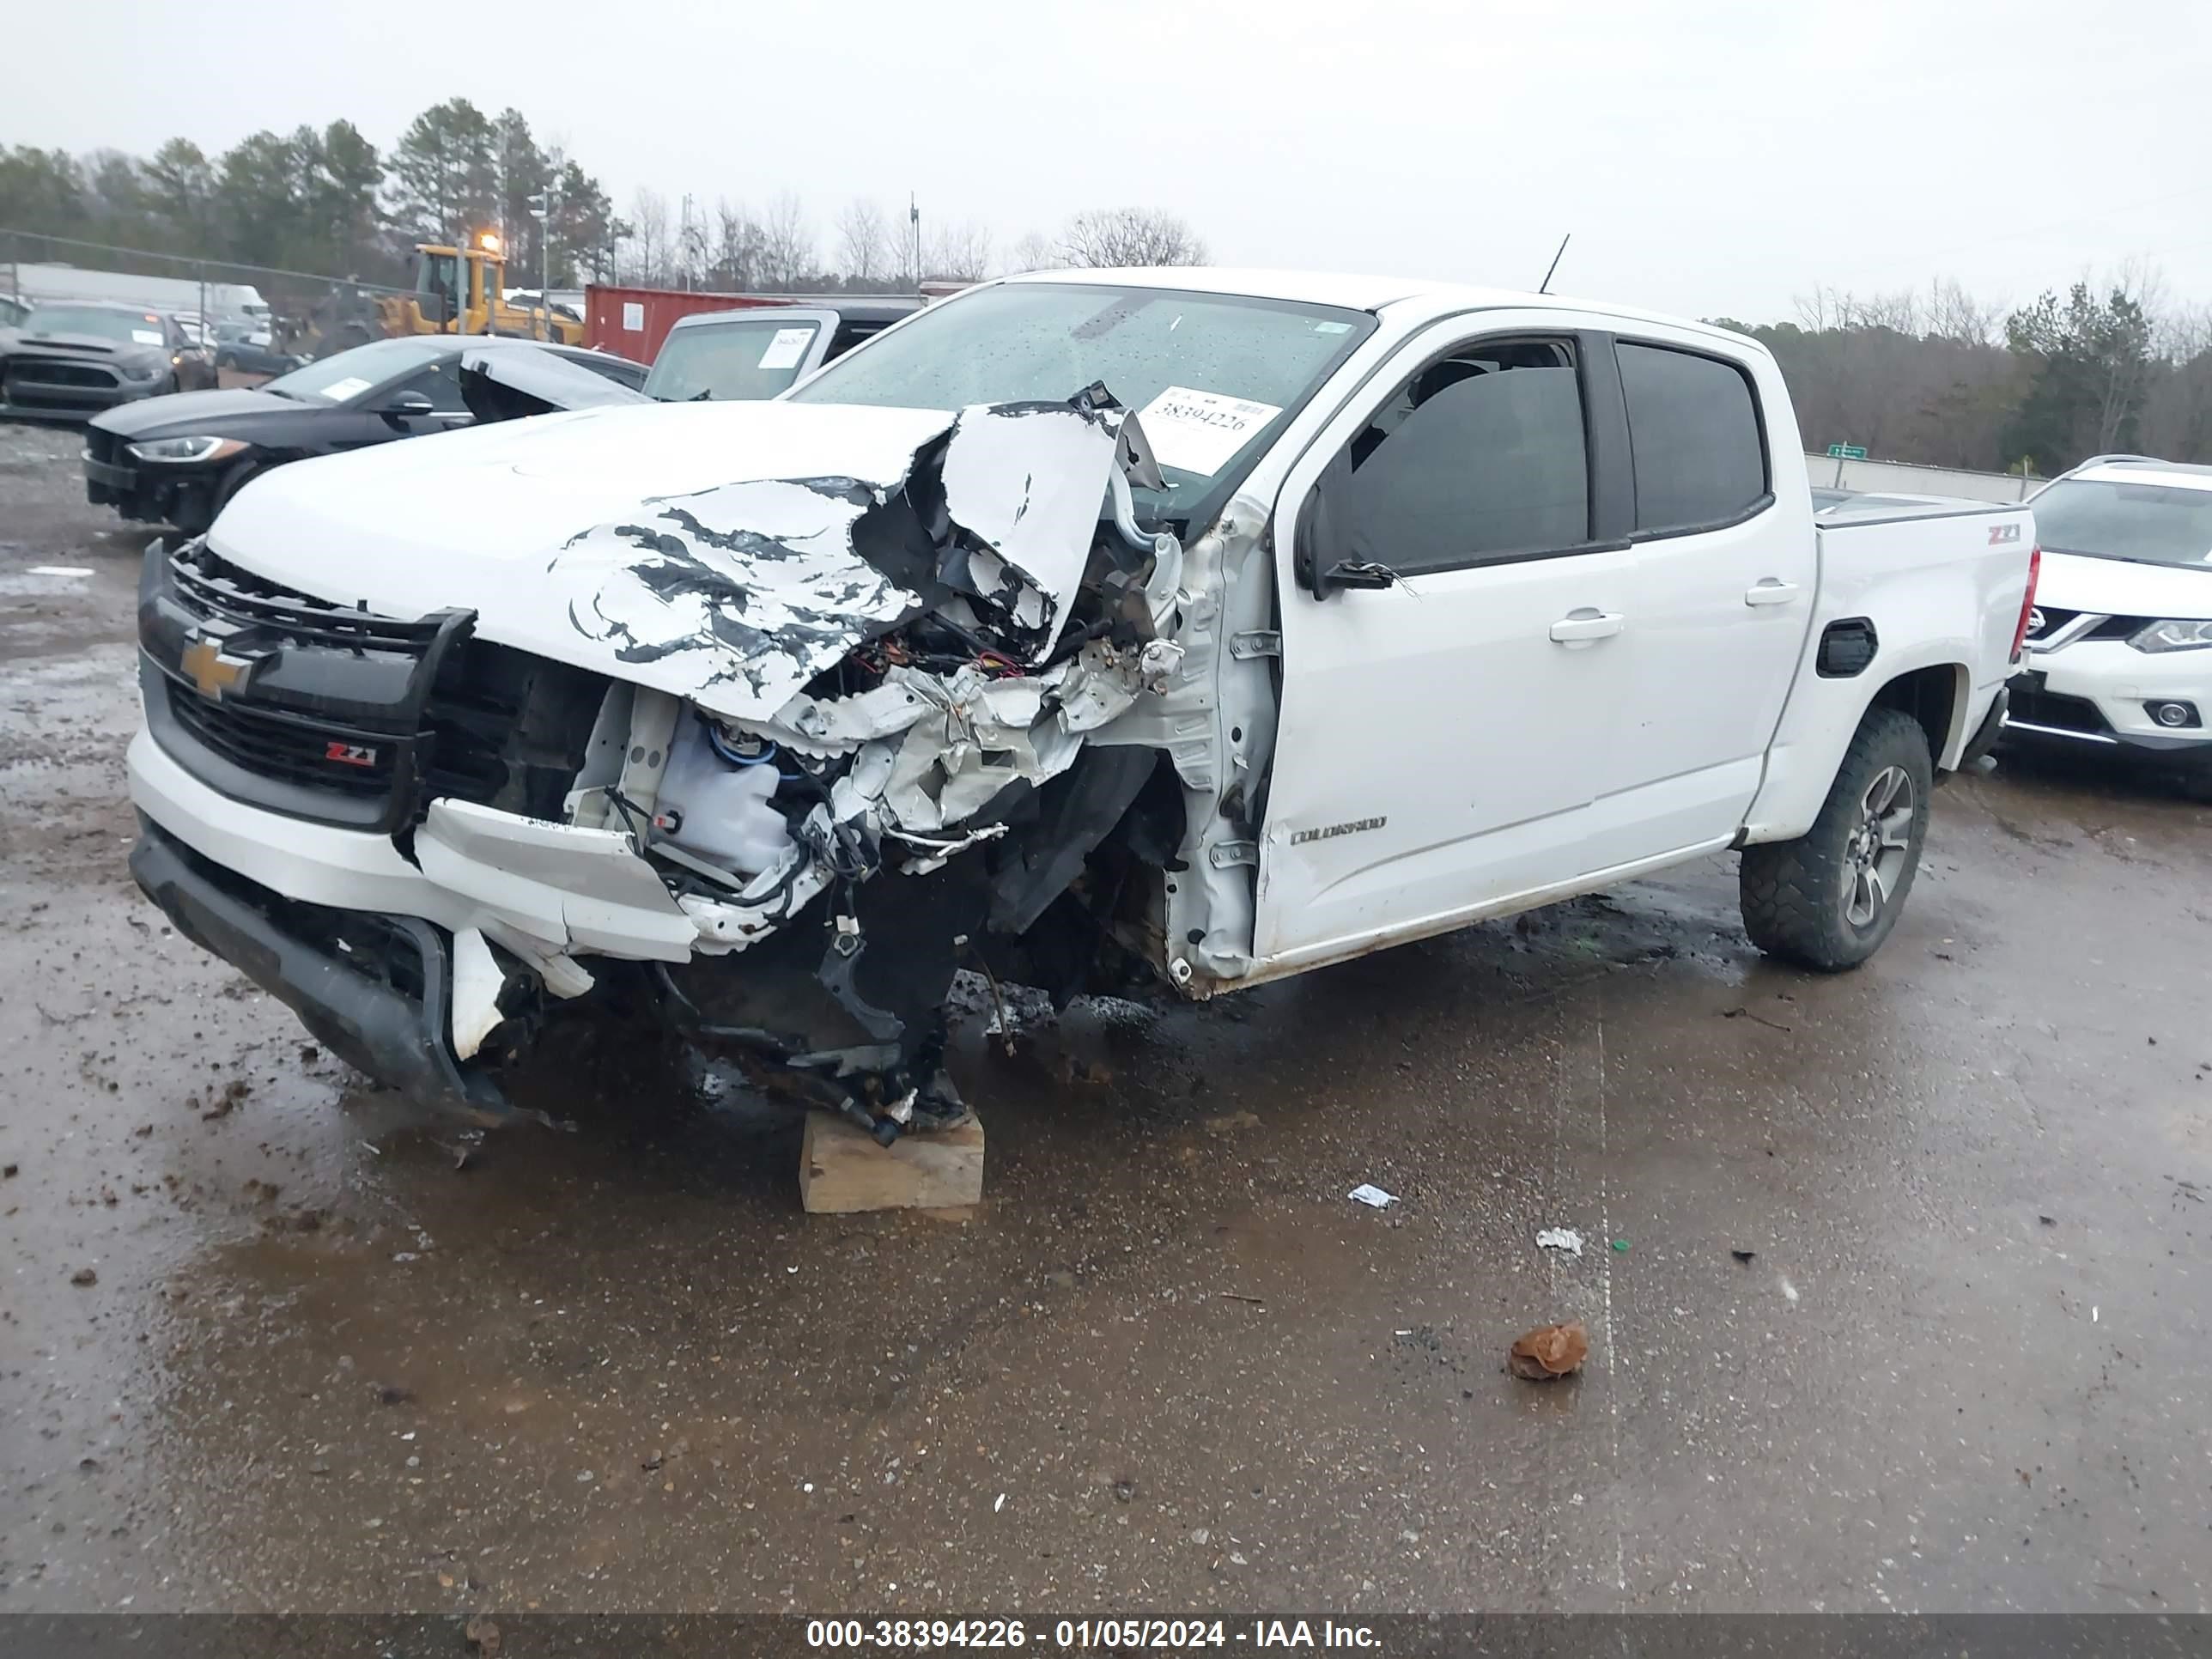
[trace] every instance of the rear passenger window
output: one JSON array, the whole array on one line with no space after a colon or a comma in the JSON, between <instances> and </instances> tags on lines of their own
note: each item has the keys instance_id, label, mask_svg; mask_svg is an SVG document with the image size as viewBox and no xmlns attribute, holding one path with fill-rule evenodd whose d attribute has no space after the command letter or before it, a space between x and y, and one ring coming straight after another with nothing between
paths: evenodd
<instances>
[{"instance_id":1,"label":"rear passenger window","mask_svg":"<svg viewBox=\"0 0 2212 1659\"><path fill-rule=\"evenodd\" d=\"M1639 536L1663 535L1730 523L1747 516L1771 494L1757 407L1747 379L1737 368L1723 361L1682 350L1621 342L1616 350L1631 434L1637 504L1636 529Z\"/></svg>"},{"instance_id":2,"label":"rear passenger window","mask_svg":"<svg viewBox=\"0 0 2212 1659\"><path fill-rule=\"evenodd\" d=\"M1570 345L1565 342L1526 341L1476 345L1428 366L1381 409L1350 446L1352 470L1343 498L1351 556L1388 565L1402 574L1465 567L1575 547L1589 540L1588 472L1582 400Z\"/></svg>"}]
</instances>

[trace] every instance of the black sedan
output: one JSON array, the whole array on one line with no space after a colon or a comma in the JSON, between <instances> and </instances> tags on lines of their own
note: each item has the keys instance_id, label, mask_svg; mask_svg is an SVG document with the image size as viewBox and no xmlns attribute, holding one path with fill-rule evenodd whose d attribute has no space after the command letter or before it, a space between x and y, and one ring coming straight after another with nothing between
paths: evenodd
<instances>
[{"instance_id":1,"label":"black sedan","mask_svg":"<svg viewBox=\"0 0 2212 1659\"><path fill-rule=\"evenodd\" d=\"M0 348L0 416L76 417L215 382L211 360L173 315L132 306L85 301L36 304Z\"/></svg>"},{"instance_id":2,"label":"black sedan","mask_svg":"<svg viewBox=\"0 0 2212 1659\"><path fill-rule=\"evenodd\" d=\"M190 534L203 531L246 480L275 465L448 429L473 419L460 395L457 366L463 353L550 352L628 388L641 386L645 367L607 354L514 338L401 337L358 346L295 369L258 387L201 392L159 398L110 411L90 422L83 458L89 501L115 507L127 519L173 526Z\"/></svg>"}]
</instances>

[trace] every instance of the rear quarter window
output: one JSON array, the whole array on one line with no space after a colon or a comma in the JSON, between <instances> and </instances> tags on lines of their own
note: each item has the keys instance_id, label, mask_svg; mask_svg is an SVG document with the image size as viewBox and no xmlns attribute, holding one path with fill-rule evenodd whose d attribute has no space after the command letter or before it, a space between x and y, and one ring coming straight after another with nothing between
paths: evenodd
<instances>
[{"instance_id":1,"label":"rear quarter window","mask_svg":"<svg viewBox=\"0 0 2212 1659\"><path fill-rule=\"evenodd\" d=\"M1687 350L1625 342L1616 347L1630 431L1637 502L1636 532L1640 538L1677 534L1735 523L1758 510L1771 495L1767 458L1759 410L1747 376L1734 363Z\"/></svg>"}]
</instances>

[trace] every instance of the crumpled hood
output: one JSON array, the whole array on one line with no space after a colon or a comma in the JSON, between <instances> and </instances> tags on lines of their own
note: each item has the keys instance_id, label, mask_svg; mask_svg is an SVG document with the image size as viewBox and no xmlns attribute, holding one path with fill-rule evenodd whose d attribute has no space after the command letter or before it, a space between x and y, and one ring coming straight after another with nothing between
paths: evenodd
<instances>
[{"instance_id":1,"label":"crumpled hood","mask_svg":"<svg viewBox=\"0 0 2212 1659\"><path fill-rule=\"evenodd\" d=\"M2100 614L2191 619L2212 618L2212 566L2188 567L2078 555L2044 550L2036 598L2039 605Z\"/></svg>"},{"instance_id":2,"label":"crumpled hood","mask_svg":"<svg viewBox=\"0 0 2212 1659\"><path fill-rule=\"evenodd\" d=\"M668 692L734 719L765 719L854 645L951 596L967 603L982 630L1000 623L1009 653L1038 660L1051 648L1084 573L1118 453L1122 412L1071 404L977 406L962 413L787 403L653 404L550 415L296 464L264 475L238 494L210 534L215 552L267 579L325 599L406 619L447 609L474 609L478 636Z\"/></svg>"}]
</instances>

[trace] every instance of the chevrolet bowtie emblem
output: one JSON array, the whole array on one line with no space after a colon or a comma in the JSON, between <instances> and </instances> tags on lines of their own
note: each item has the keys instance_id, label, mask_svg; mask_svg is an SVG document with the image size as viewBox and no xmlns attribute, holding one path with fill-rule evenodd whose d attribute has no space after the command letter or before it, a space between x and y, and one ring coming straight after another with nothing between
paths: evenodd
<instances>
[{"instance_id":1,"label":"chevrolet bowtie emblem","mask_svg":"<svg viewBox=\"0 0 2212 1659\"><path fill-rule=\"evenodd\" d=\"M243 690L255 665L252 660L225 656L216 641L202 637L194 639L182 653L179 664L182 672L192 681L201 694L210 700L220 701L226 692Z\"/></svg>"}]
</instances>

